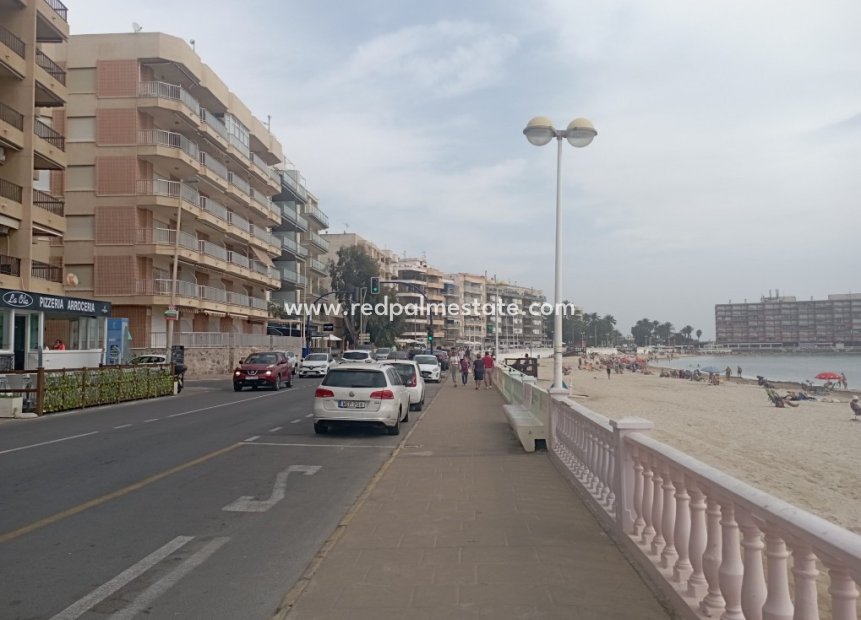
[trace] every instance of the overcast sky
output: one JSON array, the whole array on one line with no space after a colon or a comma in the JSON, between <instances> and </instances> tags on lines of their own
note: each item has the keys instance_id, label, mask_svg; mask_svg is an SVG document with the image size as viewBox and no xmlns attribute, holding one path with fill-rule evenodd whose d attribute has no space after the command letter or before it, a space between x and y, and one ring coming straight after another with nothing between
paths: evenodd
<instances>
[{"instance_id":1,"label":"overcast sky","mask_svg":"<svg viewBox=\"0 0 861 620\"><path fill-rule=\"evenodd\" d=\"M804 299L861 290L861 8L858 0L679 2L544 0L518 2L445 0L421 3L392 0L290 2L278 0L184 2L168 1L69 0L71 33L130 32L134 20L145 29L195 40L198 53L263 121L271 114L273 130L318 197L335 233L350 230L400 254L421 255L443 270L492 274L541 289L552 299L556 146L532 147L520 132L531 116L548 115L560 128L579 115L591 118L600 134L589 148L563 150L563 296L593 312L615 315L624 334L642 316L703 329L705 339L714 335L714 303L757 299L772 289Z\"/></svg>"}]
</instances>

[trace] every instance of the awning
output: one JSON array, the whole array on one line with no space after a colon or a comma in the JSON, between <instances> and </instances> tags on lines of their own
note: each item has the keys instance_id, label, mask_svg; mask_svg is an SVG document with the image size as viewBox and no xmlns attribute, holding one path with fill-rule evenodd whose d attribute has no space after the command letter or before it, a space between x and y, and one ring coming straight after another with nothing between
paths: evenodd
<instances>
[{"instance_id":1,"label":"awning","mask_svg":"<svg viewBox=\"0 0 861 620\"><path fill-rule=\"evenodd\" d=\"M269 267L274 267L274 264L268 254L254 246L251 246L252 251L260 262Z\"/></svg>"},{"instance_id":2,"label":"awning","mask_svg":"<svg viewBox=\"0 0 861 620\"><path fill-rule=\"evenodd\" d=\"M1 214L0 215L0 225L8 227L16 230L20 228L21 222L14 218Z\"/></svg>"},{"instance_id":3,"label":"awning","mask_svg":"<svg viewBox=\"0 0 861 620\"><path fill-rule=\"evenodd\" d=\"M63 233L61 231L33 222L32 227L36 236L43 236L62 237Z\"/></svg>"}]
</instances>

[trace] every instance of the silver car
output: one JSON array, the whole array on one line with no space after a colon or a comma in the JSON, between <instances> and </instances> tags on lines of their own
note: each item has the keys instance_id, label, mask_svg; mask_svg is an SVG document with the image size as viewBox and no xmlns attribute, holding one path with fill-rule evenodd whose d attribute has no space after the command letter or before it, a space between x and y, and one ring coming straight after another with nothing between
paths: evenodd
<instances>
[{"instance_id":1,"label":"silver car","mask_svg":"<svg viewBox=\"0 0 861 620\"><path fill-rule=\"evenodd\" d=\"M325 377L330 367L336 363L332 355L325 353L311 353L302 360L297 372L297 376L301 378L308 377Z\"/></svg>"},{"instance_id":2,"label":"silver car","mask_svg":"<svg viewBox=\"0 0 861 620\"><path fill-rule=\"evenodd\" d=\"M314 429L317 434L325 434L335 425L341 425L361 423L381 426L391 435L399 435L400 424L408 421L410 405L410 395L395 368L374 363L342 363L330 369L320 386L316 389L313 408Z\"/></svg>"},{"instance_id":3,"label":"silver car","mask_svg":"<svg viewBox=\"0 0 861 620\"><path fill-rule=\"evenodd\" d=\"M421 376L420 370L417 364L411 360L398 360L386 360L379 362L384 366L389 365L394 367L398 372L405 386L410 394L410 408L414 411L421 411L423 407L425 398L425 382Z\"/></svg>"}]
</instances>

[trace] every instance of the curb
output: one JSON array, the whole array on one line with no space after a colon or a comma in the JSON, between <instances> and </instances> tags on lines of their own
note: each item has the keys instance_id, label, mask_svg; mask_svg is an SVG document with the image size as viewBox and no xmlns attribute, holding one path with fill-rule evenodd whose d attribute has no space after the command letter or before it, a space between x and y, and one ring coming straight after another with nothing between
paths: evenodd
<instances>
[{"instance_id":1,"label":"curb","mask_svg":"<svg viewBox=\"0 0 861 620\"><path fill-rule=\"evenodd\" d=\"M392 453L370 480L367 485L314 557L302 575L284 596L272 616L272 620L287 620L290 616L291 612L327 556L344 534L351 521L362 508L380 480L421 423L442 390L442 385L424 409Z\"/></svg>"}]
</instances>

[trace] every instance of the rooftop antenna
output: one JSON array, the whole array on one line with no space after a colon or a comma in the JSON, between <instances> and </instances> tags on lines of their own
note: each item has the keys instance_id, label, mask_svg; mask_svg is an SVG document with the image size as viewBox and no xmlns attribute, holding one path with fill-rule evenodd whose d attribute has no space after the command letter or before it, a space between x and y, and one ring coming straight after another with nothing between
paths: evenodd
<instances>
[{"instance_id":1,"label":"rooftop antenna","mask_svg":"<svg viewBox=\"0 0 861 620\"><path fill-rule=\"evenodd\" d=\"M195 45L195 41L194 39L190 39L190 44L193 50L196 50Z\"/></svg>"},{"instance_id":2,"label":"rooftop antenna","mask_svg":"<svg viewBox=\"0 0 861 620\"><path fill-rule=\"evenodd\" d=\"M138 33L142 30L142 26L138 23L133 21L132 25L134 33Z\"/></svg>"},{"instance_id":3,"label":"rooftop antenna","mask_svg":"<svg viewBox=\"0 0 861 620\"><path fill-rule=\"evenodd\" d=\"M267 129L271 134L271 115L267 115Z\"/></svg>"}]
</instances>

